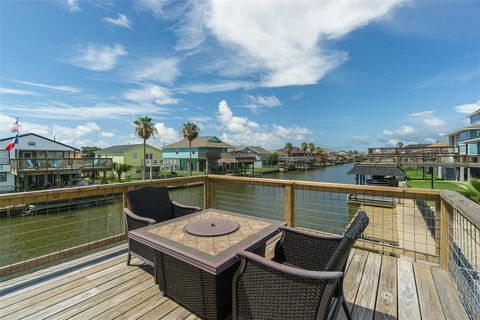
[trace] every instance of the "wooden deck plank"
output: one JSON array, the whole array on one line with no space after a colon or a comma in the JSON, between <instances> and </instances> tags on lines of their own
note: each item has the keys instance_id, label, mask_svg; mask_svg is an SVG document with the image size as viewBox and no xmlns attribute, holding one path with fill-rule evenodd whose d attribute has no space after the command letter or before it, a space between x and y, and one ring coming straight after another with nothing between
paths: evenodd
<instances>
[{"instance_id":1,"label":"wooden deck plank","mask_svg":"<svg viewBox=\"0 0 480 320\"><path fill-rule=\"evenodd\" d=\"M398 315L399 319L413 319L411 320L421 319L420 310L417 293L412 263L403 259L398 259L397 263L398 281Z\"/></svg>"},{"instance_id":2,"label":"wooden deck plank","mask_svg":"<svg viewBox=\"0 0 480 320\"><path fill-rule=\"evenodd\" d=\"M141 282L148 281L152 286L153 284L152 278L148 274L144 273L140 273L139 275L128 280L110 289L100 293L92 296L84 300L77 303L73 303L65 308L60 310L49 318L59 320L67 318L72 318L78 314L95 307L97 305L111 298L117 294L127 291L135 286ZM78 302L74 299L72 299L73 302Z\"/></svg>"},{"instance_id":3,"label":"wooden deck plank","mask_svg":"<svg viewBox=\"0 0 480 320\"><path fill-rule=\"evenodd\" d=\"M22 309L30 307L43 301L70 291L74 288L82 287L87 288L91 287L91 281L94 280L88 278L89 274L83 277L66 283L62 283L57 287L53 286L49 284L44 287L39 287L32 290L35 294L30 294L30 292L17 296L15 296L5 300L5 307L0 310L0 317L7 315ZM122 272L122 269L128 270L126 266L121 263L96 272L100 273L104 276L109 273ZM94 273L90 275L96 275ZM108 271L110 272L103 272Z\"/></svg>"},{"instance_id":4,"label":"wooden deck plank","mask_svg":"<svg viewBox=\"0 0 480 320\"><path fill-rule=\"evenodd\" d=\"M102 301L97 302L95 305L89 308L84 311L79 313L72 317L68 317L71 319L90 319L94 318L100 314L106 312L120 304L126 300L140 294L144 291L155 286L152 280L152 278L145 275L143 275L137 278L132 279L131 283L128 284L119 289L121 286L111 289L102 297Z\"/></svg>"},{"instance_id":5,"label":"wooden deck plank","mask_svg":"<svg viewBox=\"0 0 480 320\"><path fill-rule=\"evenodd\" d=\"M34 319L36 314L40 313L45 317L55 314L57 312L52 312L56 308L65 309L61 306L69 306L73 304L78 303L100 293L116 286L132 278L140 275L143 271L132 269L127 273L119 275L115 273L109 274L78 287L72 287L72 289L60 295L57 295L34 304L29 307L14 313L13 316L18 317L26 317L33 314Z\"/></svg>"},{"instance_id":6,"label":"wooden deck plank","mask_svg":"<svg viewBox=\"0 0 480 320\"><path fill-rule=\"evenodd\" d=\"M382 255L374 253L369 253L364 269L362 279L360 284L352 313L352 317L355 319L373 319L376 300L381 267L382 263Z\"/></svg>"},{"instance_id":7,"label":"wooden deck plank","mask_svg":"<svg viewBox=\"0 0 480 320\"><path fill-rule=\"evenodd\" d=\"M397 319L397 262L395 257L384 255L382 261L382 265L378 289L374 320L390 320Z\"/></svg>"},{"instance_id":8,"label":"wooden deck plank","mask_svg":"<svg viewBox=\"0 0 480 320\"><path fill-rule=\"evenodd\" d=\"M90 260L104 256L127 248L127 244L125 243L120 245L109 248L68 261L49 267L20 276L7 280L0 282L2 289L6 289L14 286L18 284L23 282L28 281L39 278L47 274L50 274L55 272L61 270L86 262ZM88 266L83 269L89 269L92 266ZM124 255L122 255L124 258L125 259Z\"/></svg>"},{"instance_id":9,"label":"wooden deck plank","mask_svg":"<svg viewBox=\"0 0 480 320\"><path fill-rule=\"evenodd\" d=\"M161 319L164 320L183 320L187 317L191 315L191 312L190 312L182 307L180 306L178 306L178 307Z\"/></svg>"},{"instance_id":10,"label":"wooden deck plank","mask_svg":"<svg viewBox=\"0 0 480 320\"><path fill-rule=\"evenodd\" d=\"M344 294L349 310L352 310L353 306L358 290L362 277L365 265L367 258L369 252L361 250L356 250L354 256L352 257L350 265L347 274L346 272L343 288L344 286ZM338 319L346 319L345 315L342 308L338 316Z\"/></svg>"},{"instance_id":11,"label":"wooden deck plank","mask_svg":"<svg viewBox=\"0 0 480 320\"><path fill-rule=\"evenodd\" d=\"M422 263L413 262L416 281L421 313L423 319L441 320L445 319L442 309L440 301L434 281L430 270L430 266Z\"/></svg>"},{"instance_id":12,"label":"wooden deck plank","mask_svg":"<svg viewBox=\"0 0 480 320\"><path fill-rule=\"evenodd\" d=\"M160 319L162 318L171 312L176 308L178 307L178 304L171 300L166 300L166 301L148 312L137 319L141 320Z\"/></svg>"},{"instance_id":13,"label":"wooden deck plank","mask_svg":"<svg viewBox=\"0 0 480 320\"><path fill-rule=\"evenodd\" d=\"M119 316L115 319L136 319L144 315L157 307L163 303L167 301L169 301L169 299L160 295L154 295L153 297L135 306L127 312L122 315Z\"/></svg>"},{"instance_id":14,"label":"wooden deck plank","mask_svg":"<svg viewBox=\"0 0 480 320\"><path fill-rule=\"evenodd\" d=\"M145 290L131 297L120 303L113 308L106 310L102 310L102 312L94 317L94 319L112 319L120 316L129 311L135 307L143 302L148 300L156 295L161 295L158 285L153 284L152 282L152 286Z\"/></svg>"},{"instance_id":15,"label":"wooden deck plank","mask_svg":"<svg viewBox=\"0 0 480 320\"><path fill-rule=\"evenodd\" d=\"M39 295L53 289L60 289L61 287L79 280L83 279L88 275L97 273L111 268L118 265L119 267L122 263L123 259L119 258L109 260L103 263L97 264L85 270L75 271L56 278L43 281L33 286L30 286L13 292L2 297L2 304L0 308L16 303L26 300L33 297L38 302Z\"/></svg>"},{"instance_id":16,"label":"wooden deck plank","mask_svg":"<svg viewBox=\"0 0 480 320\"><path fill-rule=\"evenodd\" d=\"M452 319L465 320L469 318L455 288L446 271L442 270L439 268L431 268L433 278L440 300L444 314L446 319Z\"/></svg>"}]
</instances>

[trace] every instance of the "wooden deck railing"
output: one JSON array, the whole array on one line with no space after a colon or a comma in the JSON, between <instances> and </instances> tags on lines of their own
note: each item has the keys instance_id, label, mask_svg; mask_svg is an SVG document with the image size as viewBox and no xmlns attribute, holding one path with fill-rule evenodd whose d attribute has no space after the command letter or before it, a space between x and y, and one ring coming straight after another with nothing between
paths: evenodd
<instances>
[{"instance_id":1,"label":"wooden deck railing","mask_svg":"<svg viewBox=\"0 0 480 320\"><path fill-rule=\"evenodd\" d=\"M352 216L361 209L370 216L370 223L362 239L357 242L357 247L382 253L404 256L437 264L446 269L457 285L460 294L471 315L480 312L479 256L480 252L480 206L453 192L441 192L436 190L382 187L286 180L209 175L128 183L123 183L0 195L0 214L9 212L0 225L0 276L5 275L125 239L124 223L121 209L124 205L124 195L127 191L148 185L176 187L171 193L173 199L180 202L285 221L288 225L324 233L342 234Z\"/></svg>"}]
</instances>

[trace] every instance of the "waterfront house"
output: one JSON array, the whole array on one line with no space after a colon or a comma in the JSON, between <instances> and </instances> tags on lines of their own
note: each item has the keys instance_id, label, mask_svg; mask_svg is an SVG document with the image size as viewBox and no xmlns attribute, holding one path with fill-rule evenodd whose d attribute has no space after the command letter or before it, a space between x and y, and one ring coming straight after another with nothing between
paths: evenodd
<instances>
[{"instance_id":1,"label":"waterfront house","mask_svg":"<svg viewBox=\"0 0 480 320\"><path fill-rule=\"evenodd\" d=\"M62 187L74 185L84 173L93 173L104 170L111 170L111 161L80 158L80 150L74 147L33 133L18 135L18 142L11 151L5 151L5 148L14 137L10 137L0 140L0 183L0 192L10 192L16 190L25 190L40 189L48 187Z\"/></svg>"},{"instance_id":2,"label":"waterfront house","mask_svg":"<svg viewBox=\"0 0 480 320\"><path fill-rule=\"evenodd\" d=\"M464 165L459 166L459 180L462 181L468 180L471 178L476 178L480 177L479 158L480 130L480 108L468 116L469 120L469 125L465 127L455 130L447 134L449 146L457 147L458 151L458 161Z\"/></svg>"},{"instance_id":3,"label":"waterfront house","mask_svg":"<svg viewBox=\"0 0 480 320\"><path fill-rule=\"evenodd\" d=\"M218 165L217 161L221 158L221 153L233 150L233 146L223 142L215 136L201 136L203 137L198 137L192 141L191 149L192 165L192 171L203 172L210 172L218 169ZM188 171L188 166L190 154L189 151L189 142L186 138L163 147L163 161L175 161L179 164L176 167L177 170Z\"/></svg>"},{"instance_id":4,"label":"waterfront house","mask_svg":"<svg viewBox=\"0 0 480 320\"><path fill-rule=\"evenodd\" d=\"M308 167L314 167L314 156L311 152L307 150L303 150L298 147L294 146L292 150L288 152L285 147L277 150L276 151L279 157L278 165L281 170L290 169L302 169Z\"/></svg>"},{"instance_id":5,"label":"waterfront house","mask_svg":"<svg viewBox=\"0 0 480 320\"><path fill-rule=\"evenodd\" d=\"M255 168L260 168L266 165L270 165L266 162L268 162L268 157L270 156L271 152L260 146L246 146L248 147L243 147L240 151L246 153L251 154L255 156L255 160L254 164Z\"/></svg>"},{"instance_id":6,"label":"waterfront house","mask_svg":"<svg viewBox=\"0 0 480 320\"><path fill-rule=\"evenodd\" d=\"M112 158L113 162L127 164L132 166L131 171L124 173L124 177L138 179L143 178L143 174L142 171L144 166L143 162L144 156L144 152L143 143L137 144L116 145L101 149L96 151L96 156L102 158ZM146 147L146 166L145 170L148 177L153 178L159 177L161 169L169 170L177 164L164 164L162 161L162 150L147 144Z\"/></svg>"}]
</instances>

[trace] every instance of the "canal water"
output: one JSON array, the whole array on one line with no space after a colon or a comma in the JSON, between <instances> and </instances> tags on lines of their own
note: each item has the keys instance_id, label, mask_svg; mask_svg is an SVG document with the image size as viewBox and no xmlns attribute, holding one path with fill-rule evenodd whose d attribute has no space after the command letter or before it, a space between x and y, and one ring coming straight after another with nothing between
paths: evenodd
<instances>
[{"instance_id":1,"label":"canal water","mask_svg":"<svg viewBox=\"0 0 480 320\"><path fill-rule=\"evenodd\" d=\"M68 207L52 208L31 216L20 216L0 218L0 267L78 246L101 239L121 234L124 227L122 213L122 195L111 195L107 201L105 199L88 201L80 200L72 202ZM222 182L214 184L213 207L225 210L279 220L283 220L283 188ZM350 207L346 200L347 195L303 190L296 190L296 225L303 227L338 233L342 232L351 214L357 209ZM303 171L295 171L265 175L264 178L271 178L314 181L354 184L354 178L345 174L354 164L346 164ZM203 186L188 188L180 188L171 191L171 199L189 205L203 206Z\"/></svg>"}]
</instances>

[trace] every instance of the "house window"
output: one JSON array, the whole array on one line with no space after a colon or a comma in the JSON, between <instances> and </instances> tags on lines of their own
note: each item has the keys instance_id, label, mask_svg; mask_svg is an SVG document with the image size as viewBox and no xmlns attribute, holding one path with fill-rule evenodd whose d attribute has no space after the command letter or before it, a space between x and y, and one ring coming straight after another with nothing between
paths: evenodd
<instances>
[{"instance_id":1,"label":"house window","mask_svg":"<svg viewBox=\"0 0 480 320\"><path fill-rule=\"evenodd\" d=\"M132 160L136 160L137 158L137 153L132 153L131 156Z\"/></svg>"},{"instance_id":2,"label":"house window","mask_svg":"<svg viewBox=\"0 0 480 320\"><path fill-rule=\"evenodd\" d=\"M5 172L0 172L0 182L6 182L7 180L7 173Z\"/></svg>"},{"instance_id":3,"label":"house window","mask_svg":"<svg viewBox=\"0 0 480 320\"><path fill-rule=\"evenodd\" d=\"M141 170L136 170L136 173L139 174L141 173Z\"/></svg>"}]
</instances>

